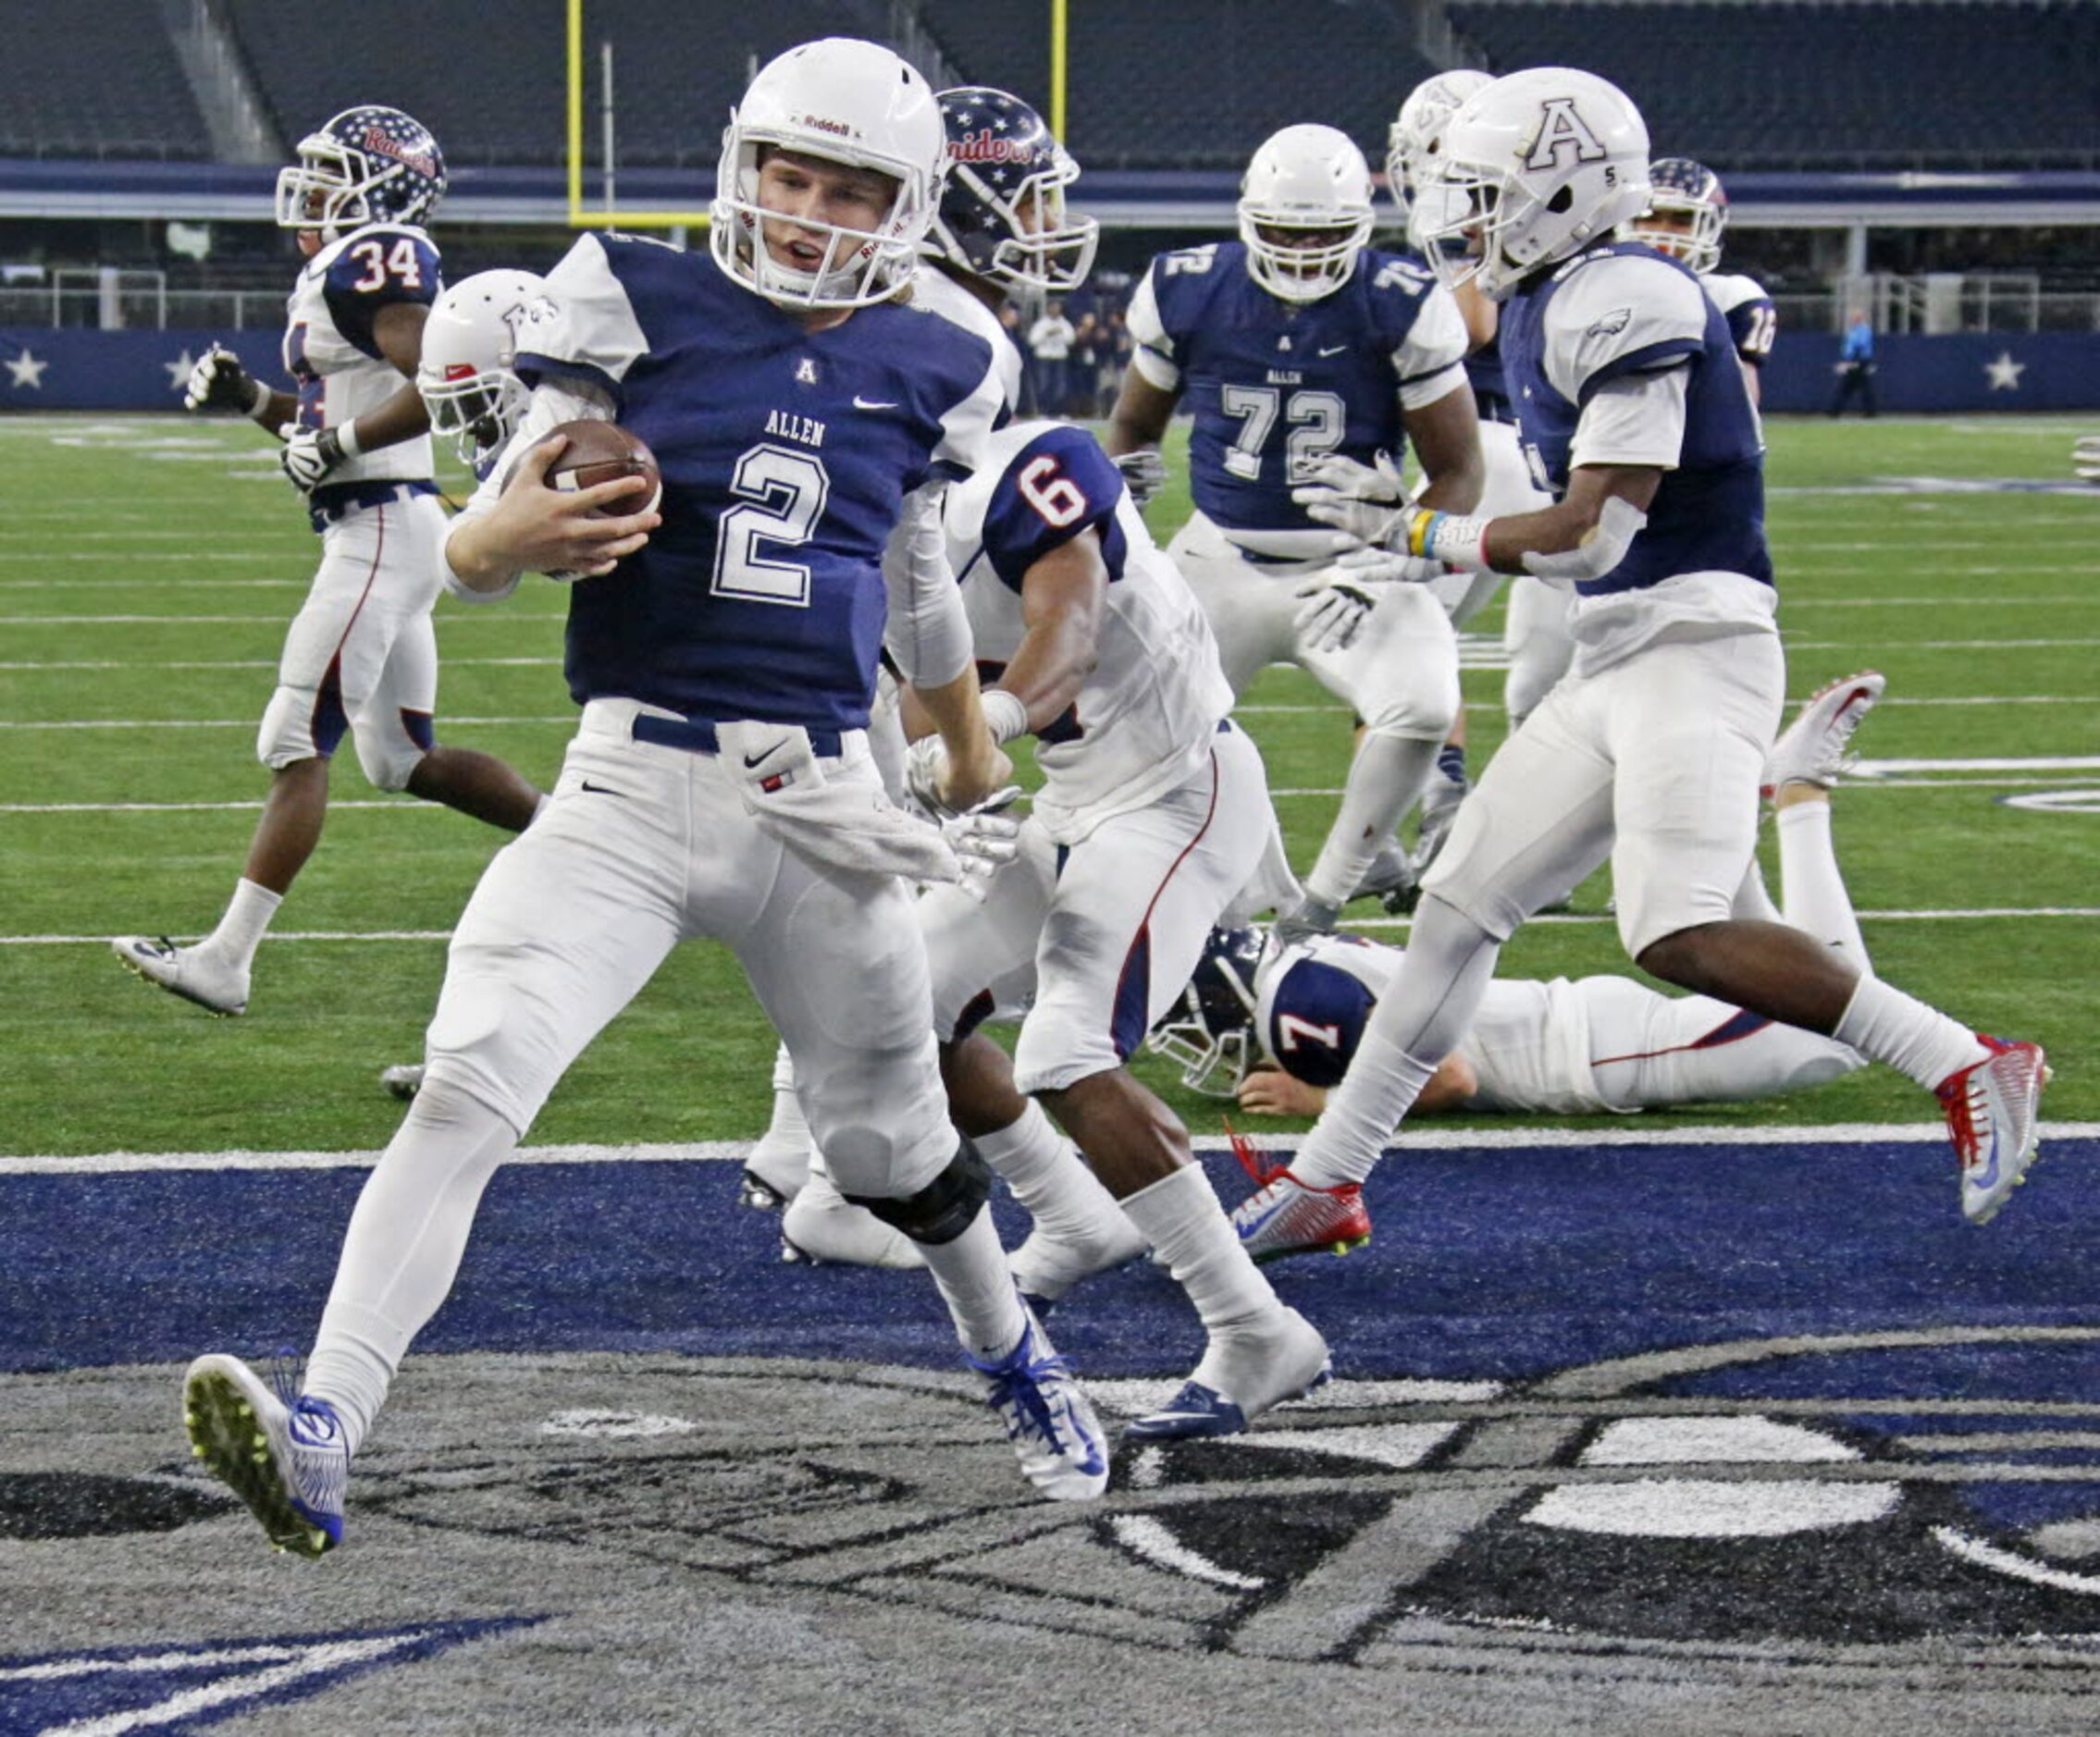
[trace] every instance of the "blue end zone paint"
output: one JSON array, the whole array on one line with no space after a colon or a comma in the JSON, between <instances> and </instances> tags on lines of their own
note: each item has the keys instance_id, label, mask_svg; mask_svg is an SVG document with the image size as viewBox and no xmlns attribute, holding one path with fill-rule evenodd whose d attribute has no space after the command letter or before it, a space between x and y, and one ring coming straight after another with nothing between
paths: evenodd
<instances>
[{"instance_id":1,"label":"blue end zone paint","mask_svg":"<svg viewBox=\"0 0 2100 1737\"><path fill-rule=\"evenodd\" d=\"M1666 1347L1746 1337L1966 1324L2100 1324L2100 1190L2092 1184L2100 1140L2060 1140L1995 1224L1981 1231L1959 1220L1952 1160L1938 1144L1419 1151L1390 1158L1365 1189L1377 1231L1370 1247L1344 1260L1309 1256L1268 1269L1279 1288L1328 1334L1340 1374L1521 1380L1569 1365ZM417 1343L423 1351L672 1349L711 1355L806 1355L947 1367L956 1356L944 1314L924 1275L781 1265L776 1218L736 1206L734 1166L715 1163L513 1166L490 1186L455 1294ZM0 1370L182 1360L208 1349L256 1352L311 1338L363 1171L140 1174L0 1178ZM1201 1349L1193 1314L1162 1274L1143 1264L1087 1284L1056 1312L1057 1342L1096 1375L1181 1374ZM1229 1204L1248 1186L1228 1157L1210 1172ZM1010 1247L1020 1237L1019 1216L1002 1203L1001 1226Z\"/></svg>"}]
</instances>

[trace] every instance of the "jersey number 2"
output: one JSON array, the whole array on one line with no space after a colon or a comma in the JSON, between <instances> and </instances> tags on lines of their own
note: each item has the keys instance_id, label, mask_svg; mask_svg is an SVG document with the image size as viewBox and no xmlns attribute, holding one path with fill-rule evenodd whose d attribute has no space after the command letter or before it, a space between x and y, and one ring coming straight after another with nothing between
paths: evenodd
<instances>
[{"instance_id":1,"label":"jersey number 2","mask_svg":"<svg viewBox=\"0 0 2100 1737\"><path fill-rule=\"evenodd\" d=\"M794 548L809 542L828 501L829 476L821 460L809 453L767 443L747 450L736 462L730 487L740 501L721 514L710 591L721 597L808 608L810 591L810 570L804 563L762 558L758 551L761 543Z\"/></svg>"}]
</instances>

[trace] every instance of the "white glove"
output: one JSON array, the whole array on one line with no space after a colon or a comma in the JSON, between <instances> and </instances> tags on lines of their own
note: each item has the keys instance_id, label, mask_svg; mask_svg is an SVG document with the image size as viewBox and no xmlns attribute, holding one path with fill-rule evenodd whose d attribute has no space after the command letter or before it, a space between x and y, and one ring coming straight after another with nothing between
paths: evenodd
<instances>
[{"instance_id":1,"label":"white glove","mask_svg":"<svg viewBox=\"0 0 2100 1737\"><path fill-rule=\"evenodd\" d=\"M1340 454L1329 454L1314 462L1307 472L1308 481L1292 488L1291 497L1317 523L1330 526L1359 545L1381 544L1390 533L1408 501L1404 482L1389 455L1380 452L1374 466L1367 466Z\"/></svg>"},{"instance_id":2,"label":"white glove","mask_svg":"<svg viewBox=\"0 0 2100 1737\"><path fill-rule=\"evenodd\" d=\"M2080 438L2074 447L2073 461L2077 474L2084 481L2100 483L2100 435L2089 435Z\"/></svg>"},{"instance_id":3,"label":"white glove","mask_svg":"<svg viewBox=\"0 0 2100 1737\"><path fill-rule=\"evenodd\" d=\"M1388 583L1427 584L1445 577L1451 570L1441 561L1390 551L1374 545L1339 555L1331 569L1340 579L1356 585Z\"/></svg>"},{"instance_id":4,"label":"white glove","mask_svg":"<svg viewBox=\"0 0 2100 1737\"><path fill-rule=\"evenodd\" d=\"M270 390L248 376L239 357L232 351L215 343L191 369L183 390L186 410L216 409L235 410L251 416L260 411Z\"/></svg>"},{"instance_id":5,"label":"white glove","mask_svg":"<svg viewBox=\"0 0 2100 1737\"><path fill-rule=\"evenodd\" d=\"M944 741L935 733L912 743L906 753L904 774L907 795L930 818L941 825L959 818L961 812L947 803L940 793L949 772L949 758Z\"/></svg>"},{"instance_id":6,"label":"white glove","mask_svg":"<svg viewBox=\"0 0 2100 1737\"><path fill-rule=\"evenodd\" d=\"M302 493L308 493L320 485L330 472L358 450L352 440L345 439L343 428L303 429L288 424L278 431L287 443L280 454L280 465L287 476Z\"/></svg>"},{"instance_id":7,"label":"white glove","mask_svg":"<svg viewBox=\"0 0 2100 1737\"><path fill-rule=\"evenodd\" d=\"M1118 456L1112 461L1121 474L1127 489L1134 505L1142 510L1159 495L1168 475L1162 455L1155 450L1147 448Z\"/></svg>"},{"instance_id":8,"label":"white glove","mask_svg":"<svg viewBox=\"0 0 2100 1737\"><path fill-rule=\"evenodd\" d=\"M1019 856L1020 822L1007 812L1023 793L1017 783L1004 787L972 807L942 822L941 830L962 868L959 889L978 903L984 902L995 875Z\"/></svg>"},{"instance_id":9,"label":"white glove","mask_svg":"<svg viewBox=\"0 0 2100 1737\"><path fill-rule=\"evenodd\" d=\"M1294 596L1304 601L1293 620L1294 634L1304 647L1314 652L1333 653L1345 650L1353 644L1378 599L1375 592L1366 583L1337 575L1335 569L1328 569L1330 576L1295 589Z\"/></svg>"}]
</instances>

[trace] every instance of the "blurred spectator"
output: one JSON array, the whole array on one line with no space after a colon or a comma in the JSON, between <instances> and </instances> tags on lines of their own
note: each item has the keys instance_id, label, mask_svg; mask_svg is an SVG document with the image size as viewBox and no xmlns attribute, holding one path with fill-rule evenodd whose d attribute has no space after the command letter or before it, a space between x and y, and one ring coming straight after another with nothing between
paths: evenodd
<instances>
[{"instance_id":1,"label":"blurred spectator","mask_svg":"<svg viewBox=\"0 0 2100 1737\"><path fill-rule=\"evenodd\" d=\"M1864 311L1856 308L1848 312L1848 321L1835 369L1838 379L1829 409L1830 417L1837 418L1855 397L1862 401L1866 417L1872 418L1878 413L1873 381L1874 369L1874 333Z\"/></svg>"},{"instance_id":2,"label":"blurred spectator","mask_svg":"<svg viewBox=\"0 0 2100 1737\"><path fill-rule=\"evenodd\" d=\"M1101 366L1096 384L1095 415L1106 418L1111 413L1123 375L1130 363L1135 344L1128 326L1125 310L1118 305L1109 313L1101 354Z\"/></svg>"},{"instance_id":3,"label":"blurred spectator","mask_svg":"<svg viewBox=\"0 0 2100 1737\"><path fill-rule=\"evenodd\" d=\"M1061 415L1068 394L1069 362L1078 335L1060 301L1051 300L1028 332L1028 346L1033 361L1032 376L1038 414Z\"/></svg>"}]
</instances>

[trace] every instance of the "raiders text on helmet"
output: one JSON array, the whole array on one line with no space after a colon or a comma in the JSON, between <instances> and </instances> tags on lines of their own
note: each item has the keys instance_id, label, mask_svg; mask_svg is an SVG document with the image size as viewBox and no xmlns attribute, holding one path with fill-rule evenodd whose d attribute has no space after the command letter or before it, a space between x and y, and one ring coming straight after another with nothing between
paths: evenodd
<instances>
[{"instance_id":1,"label":"raiders text on helmet","mask_svg":"<svg viewBox=\"0 0 2100 1737\"><path fill-rule=\"evenodd\" d=\"M948 177L928 238L927 252L964 271L1002 283L1063 292L1080 286L1091 270L1098 240L1098 224L1091 217L1071 216L1065 208L1065 190L1079 179L1080 166L1059 145L1037 110L1007 92L985 87L961 87L941 92L938 98L947 138Z\"/></svg>"}]
</instances>

